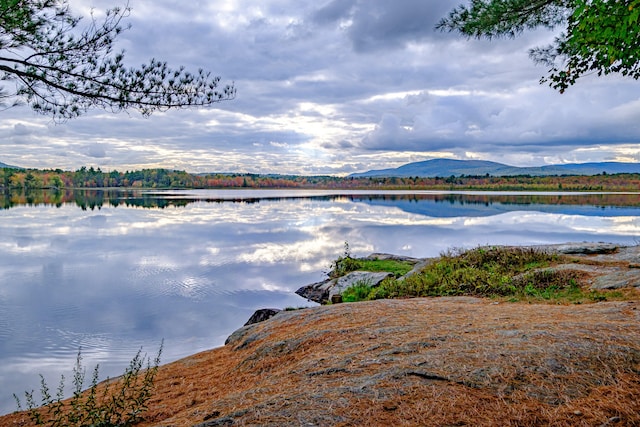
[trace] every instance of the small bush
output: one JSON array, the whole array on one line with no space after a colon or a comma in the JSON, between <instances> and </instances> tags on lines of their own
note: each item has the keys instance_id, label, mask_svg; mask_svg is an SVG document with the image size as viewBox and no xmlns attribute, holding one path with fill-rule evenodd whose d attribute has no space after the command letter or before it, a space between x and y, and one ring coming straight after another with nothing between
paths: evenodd
<instances>
[{"instance_id":1,"label":"small bush","mask_svg":"<svg viewBox=\"0 0 640 427\"><path fill-rule=\"evenodd\" d=\"M355 302L367 300L369 299L369 295L372 289L371 284L363 280L356 282L351 286L346 289L342 292L342 302Z\"/></svg>"},{"instance_id":2,"label":"small bush","mask_svg":"<svg viewBox=\"0 0 640 427\"><path fill-rule=\"evenodd\" d=\"M345 242L344 247L344 253L335 260L331 264L329 273L328 274L330 278L337 278L343 276L349 272L358 270L361 266L361 262L359 260L352 258L348 242Z\"/></svg>"},{"instance_id":3,"label":"small bush","mask_svg":"<svg viewBox=\"0 0 640 427\"><path fill-rule=\"evenodd\" d=\"M33 391L24 393L30 418L36 425L57 426L74 426L113 427L130 426L142 420L141 414L147 410L147 404L152 394L153 384L159 365L163 346L162 343L152 365L151 360L147 359L146 369L143 369L145 358L139 350L121 377L113 382L106 381L100 394L98 383L98 364L94 369L91 384L88 390L84 393L85 370L82 366L82 357L79 349L73 372L73 396L67 401L63 401L65 379L63 375L54 398L44 378L41 374L41 406L36 405ZM18 410L22 410L20 399L14 394L18 406Z\"/></svg>"},{"instance_id":4,"label":"small bush","mask_svg":"<svg viewBox=\"0 0 640 427\"><path fill-rule=\"evenodd\" d=\"M346 275L347 273L361 269L362 265L360 261L349 256L345 257L340 257L333 262L331 272L330 270L329 276L332 278L337 278Z\"/></svg>"},{"instance_id":5,"label":"small bush","mask_svg":"<svg viewBox=\"0 0 640 427\"><path fill-rule=\"evenodd\" d=\"M555 291L570 289L576 289L580 287L576 284L580 278L580 273L570 270L564 270L560 271L548 270L539 270L525 274L514 279L513 283L517 291L532 296L539 296L548 299L551 294Z\"/></svg>"}]
</instances>

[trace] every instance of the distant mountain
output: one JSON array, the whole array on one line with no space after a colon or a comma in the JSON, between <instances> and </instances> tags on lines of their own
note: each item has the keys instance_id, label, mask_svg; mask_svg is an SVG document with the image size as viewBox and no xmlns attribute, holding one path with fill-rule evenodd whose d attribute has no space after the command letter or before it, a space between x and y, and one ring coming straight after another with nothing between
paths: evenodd
<instances>
[{"instance_id":1,"label":"distant mountain","mask_svg":"<svg viewBox=\"0 0 640 427\"><path fill-rule=\"evenodd\" d=\"M9 165L4 163L0 162L0 168L6 168L19 169L23 169L23 168L16 166Z\"/></svg>"},{"instance_id":2,"label":"distant mountain","mask_svg":"<svg viewBox=\"0 0 640 427\"><path fill-rule=\"evenodd\" d=\"M604 172L608 174L623 173L640 173L640 163L603 162L597 163L589 163L575 164L557 165L556 167L567 170L575 171L579 171L581 175L595 175Z\"/></svg>"},{"instance_id":3,"label":"distant mountain","mask_svg":"<svg viewBox=\"0 0 640 427\"><path fill-rule=\"evenodd\" d=\"M625 173L640 173L640 163L603 162L593 163L580 163L556 165L549 165L538 167L517 167L489 161L471 160L433 159L425 161L410 163L396 168L377 170L351 174L350 177L444 177L465 175L470 176L480 176L484 175L497 176L529 175L536 176L561 175L596 175L604 172L608 174Z\"/></svg>"}]
</instances>

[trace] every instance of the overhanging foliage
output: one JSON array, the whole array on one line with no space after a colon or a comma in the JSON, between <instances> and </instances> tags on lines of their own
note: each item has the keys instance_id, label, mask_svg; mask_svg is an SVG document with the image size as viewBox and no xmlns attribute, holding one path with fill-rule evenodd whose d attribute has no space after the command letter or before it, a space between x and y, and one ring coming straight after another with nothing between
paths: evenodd
<instances>
[{"instance_id":1,"label":"overhanging foliage","mask_svg":"<svg viewBox=\"0 0 640 427\"><path fill-rule=\"evenodd\" d=\"M82 19L72 14L66 0L8 0L0 2L0 77L5 83L1 89L0 97L14 104L24 101L39 113L52 116L57 122L76 117L94 106L114 111L134 109L145 115L168 109L204 106L233 98L236 94L233 85L221 86L221 79L201 69L196 72L187 71L182 67L173 70L165 62L153 59L137 68L126 67L123 50L114 54L114 41L129 26L123 26L123 20L131 13L128 5L108 10L101 22L92 15L85 29L79 29Z\"/></svg>"},{"instance_id":2,"label":"overhanging foliage","mask_svg":"<svg viewBox=\"0 0 640 427\"><path fill-rule=\"evenodd\" d=\"M563 30L550 46L531 49L530 54L534 61L549 66L548 75L541 79L541 83L546 83L562 93L581 77L591 74L599 75L617 73L638 79L640 75L639 61L640 57L640 0L533 0L472 0L468 6L461 5L451 11L449 15L438 24L438 29L458 32L466 36L476 38L516 37L524 31L540 27L551 29L563 26Z\"/></svg>"}]
</instances>

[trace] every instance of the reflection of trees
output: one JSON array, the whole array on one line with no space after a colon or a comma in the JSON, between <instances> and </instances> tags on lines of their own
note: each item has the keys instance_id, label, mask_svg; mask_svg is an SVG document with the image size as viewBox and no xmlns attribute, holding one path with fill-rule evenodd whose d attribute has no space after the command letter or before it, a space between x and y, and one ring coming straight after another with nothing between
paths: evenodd
<instances>
[{"instance_id":1,"label":"reflection of trees","mask_svg":"<svg viewBox=\"0 0 640 427\"><path fill-rule=\"evenodd\" d=\"M63 191L53 190L28 190L19 189L0 193L0 205L3 210L22 205L33 206L43 205L60 207L64 204L73 204L84 210L91 210L100 209L105 205L113 207L122 206L148 208L163 208L171 206L185 206L195 200L183 199L171 199L161 196L132 191L104 190L67 190Z\"/></svg>"},{"instance_id":2,"label":"reflection of trees","mask_svg":"<svg viewBox=\"0 0 640 427\"><path fill-rule=\"evenodd\" d=\"M104 203L104 192L100 191L84 192L73 192L75 204L83 210L87 210L87 208L93 210L97 207L99 210Z\"/></svg>"},{"instance_id":3,"label":"reflection of trees","mask_svg":"<svg viewBox=\"0 0 640 427\"><path fill-rule=\"evenodd\" d=\"M394 194L388 195L364 196L356 195L346 196L355 201L373 200L418 202L422 201L432 201L438 203L447 203L451 205L480 205L489 206L493 204L512 205L590 205L604 207L640 207L640 194L611 193L607 194L586 193L576 194L498 194L460 194L443 193L441 194L419 194L403 195Z\"/></svg>"},{"instance_id":4,"label":"reflection of trees","mask_svg":"<svg viewBox=\"0 0 640 427\"><path fill-rule=\"evenodd\" d=\"M20 189L13 191L0 192L0 208L4 209L24 205L31 206L44 205L60 207L64 204L73 204L84 210L94 210L106 205L115 208L120 206L159 209L170 207L183 207L196 202L221 203L241 203L252 204L267 200L280 201L301 198L322 201L385 202L407 202L411 203L430 202L441 203L454 206L475 205L489 206L496 204L521 206L536 205L546 205L614 207L640 207L640 194L611 193L607 194L584 193L580 194L471 194L454 193L406 194L332 195L312 196L307 195L255 197L255 193L246 197L236 197L232 198L183 196L174 194L150 193L139 190L119 190L115 189L105 190L29 190Z\"/></svg>"},{"instance_id":5,"label":"reflection of trees","mask_svg":"<svg viewBox=\"0 0 640 427\"><path fill-rule=\"evenodd\" d=\"M32 190L17 189L19 190L16 190L0 192L0 209L8 209L12 207L24 205L30 206L47 205L59 207L66 202L64 196L64 192L50 190L52 191Z\"/></svg>"}]
</instances>

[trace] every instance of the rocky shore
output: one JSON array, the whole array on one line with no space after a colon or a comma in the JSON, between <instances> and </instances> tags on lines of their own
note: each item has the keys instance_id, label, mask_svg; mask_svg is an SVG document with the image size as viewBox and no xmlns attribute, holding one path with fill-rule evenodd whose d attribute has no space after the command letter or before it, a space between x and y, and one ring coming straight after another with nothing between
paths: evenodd
<instances>
[{"instance_id":1,"label":"rocky shore","mask_svg":"<svg viewBox=\"0 0 640 427\"><path fill-rule=\"evenodd\" d=\"M624 289L630 297L626 300L576 305L513 303L470 297L417 298L328 305L293 311L266 312L229 336L226 345L160 367L156 383L156 389L142 426L174 427L185 426L385 426L502 425L525 426L543 425L566 426L640 426L640 301L637 289L640 285L640 248L603 244L568 244L543 247L549 250L575 255L577 260L562 268L584 269L590 273L590 286L600 289ZM0 417L1 426L28 426L28 418L23 413Z\"/></svg>"},{"instance_id":2,"label":"rocky shore","mask_svg":"<svg viewBox=\"0 0 640 427\"><path fill-rule=\"evenodd\" d=\"M613 289L640 286L640 252L640 246L622 246L609 243L597 243L583 242L551 245L528 246L543 251L575 256L569 264L561 264L548 270L564 270L568 269L588 273L591 277L591 289ZM390 275L386 273L355 271L338 278L329 278L323 281L303 286L296 291L297 294L311 301L324 304L330 301L334 295L338 295L345 289L356 283L367 283L371 286L376 286ZM420 259L387 254L370 254L367 259L392 259L410 262L414 264L414 268L399 280L412 275L437 258L424 258Z\"/></svg>"}]
</instances>

